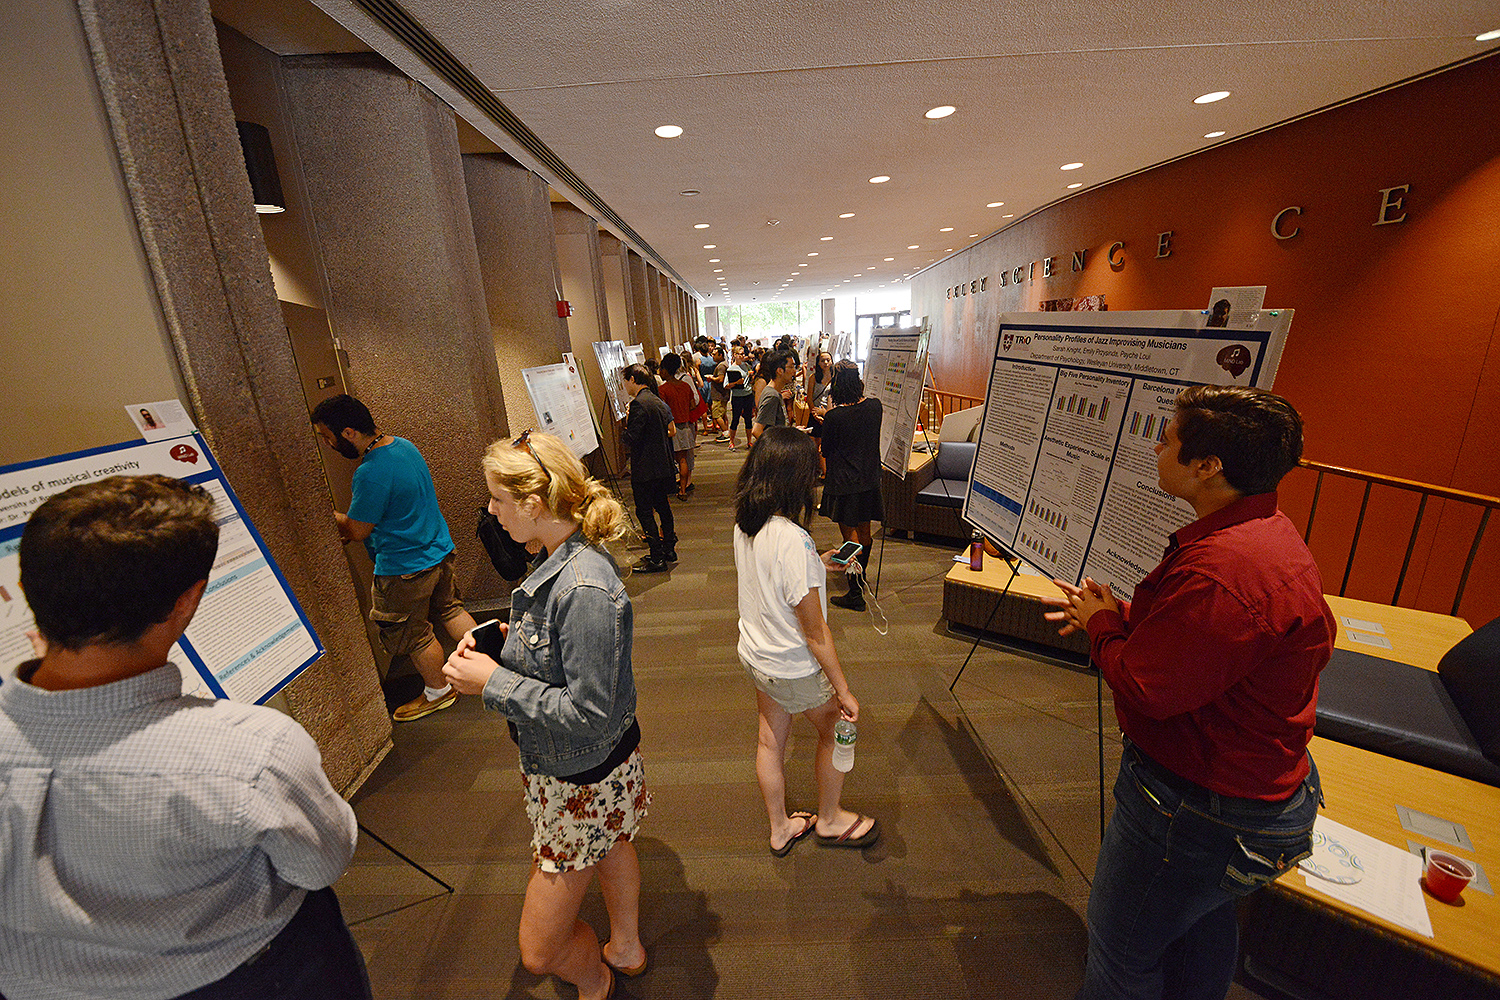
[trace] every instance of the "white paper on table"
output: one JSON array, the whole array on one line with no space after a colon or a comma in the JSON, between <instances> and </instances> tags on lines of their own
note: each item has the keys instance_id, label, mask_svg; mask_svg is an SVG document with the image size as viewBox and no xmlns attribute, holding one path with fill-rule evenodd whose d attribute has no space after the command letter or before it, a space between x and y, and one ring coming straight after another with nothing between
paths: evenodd
<instances>
[{"instance_id":1,"label":"white paper on table","mask_svg":"<svg viewBox=\"0 0 1500 1000\"><path fill-rule=\"evenodd\" d=\"M1405 850L1319 815L1315 822L1315 830L1339 842L1359 858L1364 872L1363 880L1351 885L1335 884L1298 870L1310 888L1394 924L1430 938L1434 935L1420 883L1422 862Z\"/></svg>"}]
</instances>

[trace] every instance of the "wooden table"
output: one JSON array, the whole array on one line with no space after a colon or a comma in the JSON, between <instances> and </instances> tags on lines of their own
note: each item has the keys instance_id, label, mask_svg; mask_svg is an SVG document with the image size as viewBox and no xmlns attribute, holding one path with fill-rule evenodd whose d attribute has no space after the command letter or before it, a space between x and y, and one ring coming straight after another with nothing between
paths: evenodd
<instances>
[{"instance_id":1,"label":"wooden table","mask_svg":"<svg viewBox=\"0 0 1500 1000\"><path fill-rule=\"evenodd\" d=\"M1329 607L1339 620L1336 644L1339 648L1435 670L1440 659L1457 642L1471 633L1472 629L1464 619L1437 613L1380 604L1325 594ZM1377 623L1382 626L1384 637L1390 641L1392 648L1388 650L1378 646L1350 640L1344 618Z\"/></svg>"},{"instance_id":2,"label":"wooden table","mask_svg":"<svg viewBox=\"0 0 1500 1000\"><path fill-rule=\"evenodd\" d=\"M1043 615L1048 609L1039 599L1060 594L1050 579L1024 572L1012 577L1011 567L1004 559L986 554L981 571L973 572L967 562L953 564L944 581L943 616L950 624L985 633L1026 653L1062 660L1073 665L1087 665L1089 642L1086 633L1079 632L1067 637L1058 636L1056 624L1044 620ZM1009 589L997 608L996 599L1009 585Z\"/></svg>"}]
</instances>

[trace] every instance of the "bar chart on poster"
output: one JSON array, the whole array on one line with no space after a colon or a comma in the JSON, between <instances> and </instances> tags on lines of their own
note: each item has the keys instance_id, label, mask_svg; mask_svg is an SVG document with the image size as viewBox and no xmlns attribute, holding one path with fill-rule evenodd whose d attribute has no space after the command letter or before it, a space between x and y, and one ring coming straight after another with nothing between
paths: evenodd
<instances>
[{"instance_id":1,"label":"bar chart on poster","mask_svg":"<svg viewBox=\"0 0 1500 1000\"><path fill-rule=\"evenodd\" d=\"M1001 316L969 491L964 506L964 519L1045 573L1077 583L1088 575L1126 598L1160 558L1170 533L1196 519L1190 505L1160 489L1155 450L1173 416L1177 392L1194 383L1271 388L1293 314L1291 310L1263 310L1252 324L1240 329L1207 328L1201 312L1018 313Z\"/></svg>"},{"instance_id":2,"label":"bar chart on poster","mask_svg":"<svg viewBox=\"0 0 1500 1000\"><path fill-rule=\"evenodd\" d=\"M323 648L297 600L200 434L144 443L130 442L0 468L0 591L0 666L7 669L33 656L27 633L36 627L34 618L19 589L19 542L30 514L50 496L80 484L119 475L161 474L202 486L213 497L219 530L218 550L199 609L170 656L183 672L183 694L260 704L264 702L323 654Z\"/></svg>"},{"instance_id":3,"label":"bar chart on poster","mask_svg":"<svg viewBox=\"0 0 1500 1000\"><path fill-rule=\"evenodd\" d=\"M863 375L866 395L881 400L883 418L880 431L880 452L884 468L903 479L906 474L925 381L930 328L925 318L920 327L878 329L873 333Z\"/></svg>"}]
</instances>

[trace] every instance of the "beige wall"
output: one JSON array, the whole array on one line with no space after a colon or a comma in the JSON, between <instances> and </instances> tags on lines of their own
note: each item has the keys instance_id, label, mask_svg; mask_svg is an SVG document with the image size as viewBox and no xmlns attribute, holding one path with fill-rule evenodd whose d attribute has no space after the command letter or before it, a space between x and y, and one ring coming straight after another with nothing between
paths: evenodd
<instances>
[{"instance_id":1,"label":"beige wall","mask_svg":"<svg viewBox=\"0 0 1500 1000\"><path fill-rule=\"evenodd\" d=\"M139 435L122 408L128 403L185 397L118 165L118 160L75 6L70 0L29 0L7 5L0 17L0 60L7 69L7 86L0 90L0 116L5 138L0 150L0 266L0 328L5 331L0 363L5 434L0 436L0 465L134 439Z\"/></svg>"}]
</instances>

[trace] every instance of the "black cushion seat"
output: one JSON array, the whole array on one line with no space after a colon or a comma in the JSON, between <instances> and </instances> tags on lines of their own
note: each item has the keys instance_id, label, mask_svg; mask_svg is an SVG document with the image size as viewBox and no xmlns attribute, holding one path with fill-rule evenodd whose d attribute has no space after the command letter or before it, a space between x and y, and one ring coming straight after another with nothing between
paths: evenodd
<instances>
[{"instance_id":1,"label":"black cushion seat","mask_svg":"<svg viewBox=\"0 0 1500 1000\"><path fill-rule=\"evenodd\" d=\"M970 474L978 443L963 441L945 441L940 443L934 461L936 479L916 494L915 503L957 509L961 509L967 495Z\"/></svg>"},{"instance_id":2,"label":"black cushion seat","mask_svg":"<svg viewBox=\"0 0 1500 1000\"><path fill-rule=\"evenodd\" d=\"M1438 673L1411 665L1337 648L1320 677L1316 732L1321 737L1500 787L1500 764L1487 757Z\"/></svg>"}]
</instances>

